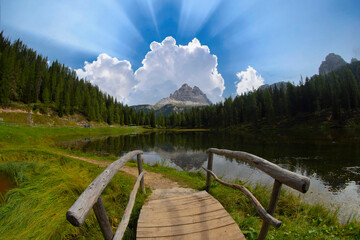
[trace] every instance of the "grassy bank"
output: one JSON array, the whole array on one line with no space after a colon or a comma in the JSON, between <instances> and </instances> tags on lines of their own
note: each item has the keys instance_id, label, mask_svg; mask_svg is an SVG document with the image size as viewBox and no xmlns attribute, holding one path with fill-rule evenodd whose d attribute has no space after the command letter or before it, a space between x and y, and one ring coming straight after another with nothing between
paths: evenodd
<instances>
[{"instance_id":1,"label":"grassy bank","mask_svg":"<svg viewBox=\"0 0 360 240\"><path fill-rule=\"evenodd\" d=\"M63 140L135 133L143 131L141 128L109 127L84 128L78 127L59 127L14 125L1 123L0 128L0 173L7 176L17 187L6 193L4 203L0 205L0 239L101 239L102 235L97 222L93 213L91 213L82 228L77 228L68 223L65 217L66 212L92 180L96 178L104 169L99 168L95 165L62 156L67 151L56 148L56 141ZM129 195L135 181L134 177L118 173L110 183L103 194L103 200L114 231L118 225L128 201ZM139 194L125 239L134 239L137 219L140 209L145 197ZM113 160L114 156L107 159Z\"/></svg>"},{"instance_id":2,"label":"grassy bank","mask_svg":"<svg viewBox=\"0 0 360 240\"><path fill-rule=\"evenodd\" d=\"M11 190L6 194L5 201L0 207L0 239L101 239L101 232L93 214L89 216L82 228L76 228L66 221L65 214L68 209L87 186L103 169L88 163L62 156L66 151L56 147L56 141L134 133L145 131L140 128L127 128L105 127L94 128L64 127L35 127L29 126L0 124L0 173L8 176L17 187ZM319 205L311 205L300 201L293 195L282 191L275 217L284 222L278 231L271 227L267 239L360 239L360 222L350 222L344 225L340 225L335 214ZM261 226L262 221L251 204L244 195L238 191L213 183L211 190L212 195L219 200L239 225L248 239L256 239ZM118 225L128 200L129 194L135 181L133 177L122 174L117 174L103 194L103 198L111 224L114 228ZM146 170L160 173L186 187L203 190L205 185L205 176L198 172L190 173L177 171L160 165L152 166L145 165ZM134 239L137 217L145 197L139 193L127 234L125 239ZM270 189L260 186L253 187L247 186L265 207L270 199ZM89 158L100 159L92 154L88 153L70 152L74 155L85 156ZM100 160L114 160L116 156L110 156ZM136 163L127 163L131 166L136 167Z\"/></svg>"},{"instance_id":3,"label":"grassy bank","mask_svg":"<svg viewBox=\"0 0 360 240\"><path fill-rule=\"evenodd\" d=\"M0 172L10 178L18 186L6 193L5 202L0 207L0 239L101 239L102 235L100 229L93 213L91 213L81 228L77 228L68 223L65 217L66 212L92 180L96 178L104 169L98 167L92 164L37 150L0 150ZM117 174L105 190L102 196L111 224L115 230L118 225L128 201L128 197L135 181L134 177L123 174ZM138 194L129 228L125 239L134 239L137 218L142 204L145 199L144 195Z\"/></svg>"},{"instance_id":4,"label":"grassy bank","mask_svg":"<svg viewBox=\"0 0 360 240\"><path fill-rule=\"evenodd\" d=\"M282 190L280 198L275 215L276 218L282 221L282 226L276 230L272 226L266 239L360 239L360 222L353 221L341 226L335 213L320 205L311 205L301 201L292 194ZM239 191L223 186L216 182L212 181L210 192L216 199L218 199L225 208L236 221L248 239L256 239L261 227L262 221L255 209L245 196ZM183 186L201 190L205 188L205 176L199 172L181 172L164 166L158 165L153 166L145 165L144 168L149 171L157 172L162 174L166 177L178 182ZM270 199L271 189L264 186L260 186L252 187L246 184L245 185L255 196L260 201L263 206L267 206ZM135 163L131 163L135 167Z\"/></svg>"},{"instance_id":5,"label":"grassy bank","mask_svg":"<svg viewBox=\"0 0 360 240\"><path fill-rule=\"evenodd\" d=\"M0 123L0 142L1 146L6 147L12 146L13 147L21 145L22 146L44 147L45 146L54 146L56 141L69 140L73 139L106 136L126 134L134 133L138 133L144 131L144 129L139 127L96 127L92 128L72 127L31 126L25 125L13 125L4 123Z\"/></svg>"}]
</instances>

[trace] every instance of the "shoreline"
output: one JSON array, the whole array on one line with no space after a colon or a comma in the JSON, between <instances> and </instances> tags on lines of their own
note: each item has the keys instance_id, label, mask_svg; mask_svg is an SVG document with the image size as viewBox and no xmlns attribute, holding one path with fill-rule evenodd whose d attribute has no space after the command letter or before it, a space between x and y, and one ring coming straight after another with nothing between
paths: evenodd
<instances>
[{"instance_id":1,"label":"shoreline","mask_svg":"<svg viewBox=\"0 0 360 240\"><path fill-rule=\"evenodd\" d=\"M54 203L42 206L40 199L34 201L34 197L51 197L43 194L42 178L47 181L54 181L53 185L46 186L53 196L58 196L55 203L63 208L56 210L60 213L65 212L67 209L78 196L80 189L85 188L102 169L95 165L81 161L75 158L87 158L108 163L116 159L115 155L103 158L97 157L93 154L68 151L55 147L54 142L60 139L74 139L86 136L97 136L109 134L128 134L135 133L136 129L128 131L111 128L106 131L102 128L87 129L83 128L39 127L0 125L0 169L11 169L12 162L17 162L14 166L18 171L23 172L26 176L18 186L8 192L7 202L0 206L0 212L4 211L7 224L1 224L4 228L13 229L8 225L15 221L24 225L23 218L15 220L18 215L13 207L9 208L8 204L19 204L25 206L31 203L39 207L45 213L44 220L50 218L51 211L46 208L53 207ZM360 223L354 221L341 225L333 214L323 206L306 204L293 195L282 191L276 215L285 224L278 230L271 229L268 235L276 239L289 238L314 238L323 239L330 234L342 238L355 239L359 237ZM240 193L224 188L218 184L214 183L210 191L214 197L220 201L248 237L258 233L262 221L254 209ZM151 166L144 164L144 170L159 174L183 187L201 190L205 187L205 176L199 172L183 172L159 165ZM83 232L89 230L74 228L64 221L64 215L58 215L53 221L59 223L57 227L51 227L48 237L55 233L64 238L66 234L82 236ZM117 184L112 184L105 194L104 201L107 208L112 204L111 195L116 194L117 203L121 197L126 203L128 195L117 195L122 192ZM248 187L265 207L270 195L269 189L260 186ZM37 232L29 222L19 234L26 238ZM109 217L116 227L119 219L119 208L114 212L109 210ZM98 227L93 223L89 223L94 229L89 231L94 235L86 237L96 239ZM29 192L26 196L9 197L24 191L30 191L30 189L38 189L37 192ZM132 187L131 180L126 177L125 184L126 191L130 191ZM145 198L139 197L135 212L139 211ZM26 216L32 216L34 207L22 210ZM71 199L64 200L63 191L71 193ZM135 163L129 162L127 166L136 167ZM140 129L137 133L141 133L144 129ZM123 174L117 174L121 179ZM6 211L2 206L8 206ZM90 222L94 221L90 217ZM35 221L43 221L39 219Z\"/></svg>"}]
</instances>

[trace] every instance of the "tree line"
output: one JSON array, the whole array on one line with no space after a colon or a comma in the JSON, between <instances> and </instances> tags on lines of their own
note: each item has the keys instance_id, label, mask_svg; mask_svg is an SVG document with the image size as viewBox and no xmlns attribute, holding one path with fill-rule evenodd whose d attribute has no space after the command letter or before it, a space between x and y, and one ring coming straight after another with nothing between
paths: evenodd
<instances>
[{"instance_id":1,"label":"tree line","mask_svg":"<svg viewBox=\"0 0 360 240\"><path fill-rule=\"evenodd\" d=\"M299 85L295 85L289 82L284 84L280 87L274 85L265 89L259 89L239 96L226 98L224 101L213 105L200 108L193 108L182 113L174 113L164 118L161 115L158 122L159 126L174 127L178 126L190 128L225 128L231 126L238 126L242 124L273 123L288 119L295 119L304 113L312 115L326 113L329 119L341 122L359 112L360 102L360 61L356 61L326 75L315 75L311 78L301 79Z\"/></svg>"},{"instance_id":2,"label":"tree line","mask_svg":"<svg viewBox=\"0 0 360 240\"><path fill-rule=\"evenodd\" d=\"M353 62L338 70L324 76L318 75L301 80L297 86L289 82L280 87L274 86L264 89L259 89L234 98L230 97L216 104L203 107L194 107L189 110L164 116L160 113L156 117L154 112L135 111L135 109L122 104L115 98L101 91L98 87L83 79L79 79L74 71L55 60L50 66L47 58L30 49L19 40L12 43L0 33L0 106L7 106L13 101L22 102L28 104L40 104L40 110L45 112L50 108L60 116L78 113L83 114L90 121L105 122L109 124L121 124L148 125L154 127L212 128L223 128L245 124L255 124L266 121L271 124L286 119L295 118L302 113L316 114L323 112L329 113L331 119L340 121L358 112L360 105L360 61Z\"/></svg>"},{"instance_id":3,"label":"tree line","mask_svg":"<svg viewBox=\"0 0 360 240\"><path fill-rule=\"evenodd\" d=\"M45 112L49 109L53 109L59 116L70 115L77 113L83 114L90 121L106 122L109 124L125 124L148 125L155 127L155 114L151 113L137 112L132 108L122 104L111 96L101 91L98 87L83 79L79 79L74 71L67 67L57 61L52 62L49 66L48 58L41 55L32 49L30 49L19 40L17 40L12 43L9 39L4 37L2 32L0 35L0 105L5 106L9 105L13 101L28 104L41 104L40 110Z\"/></svg>"}]
</instances>

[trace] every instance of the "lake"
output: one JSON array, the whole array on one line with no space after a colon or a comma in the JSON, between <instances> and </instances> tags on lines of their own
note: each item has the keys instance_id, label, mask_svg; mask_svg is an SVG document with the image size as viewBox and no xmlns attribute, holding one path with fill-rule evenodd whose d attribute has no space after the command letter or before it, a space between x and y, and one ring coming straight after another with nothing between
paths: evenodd
<instances>
[{"instance_id":1,"label":"lake","mask_svg":"<svg viewBox=\"0 0 360 240\"><path fill-rule=\"evenodd\" d=\"M309 177L312 181L309 190L306 194L295 193L301 198L312 203L321 203L330 208L340 208L339 217L343 223L350 217L360 216L360 133L342 130L333 130L331 131L268 131L236 134L227 132L162 132L101 138L85 139L59 143L62 147L74 150L93 153L99 156L106 156L110 155L121 156L132 150L139 149L144 151L144 162L151 165L157 162L184 171L198 171L203 166L207 167L207 158L206 149L212 147L249 152L266 159L287 169ZM272 185L273 179L267 175L243 162L214 155L214 161L213 172L227 180L239 179L247 181L253 184L259 183Z\"/></svg>"}]
</instances>

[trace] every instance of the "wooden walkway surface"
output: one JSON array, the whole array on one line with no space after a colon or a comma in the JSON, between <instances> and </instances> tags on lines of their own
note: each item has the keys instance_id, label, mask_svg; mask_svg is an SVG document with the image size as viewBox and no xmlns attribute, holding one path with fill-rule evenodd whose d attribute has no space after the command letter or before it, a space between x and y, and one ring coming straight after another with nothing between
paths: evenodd
<instances>
[{"instance_id":1,"label":"wooden walkway surface","mask_svg":"<svg viewBox=\"0 0 360 240\"><path fill-rule=\"evenodd\" d=\"M168 197L163 199L151 200L143 205L138 221L137 232L137 239L143 240L146 239L185 239L189 240L198 239L245 239L245 238L238 226L229 214L218 201L205 191L189 193L173 197Z\"/></svg>"}]
</instances>

